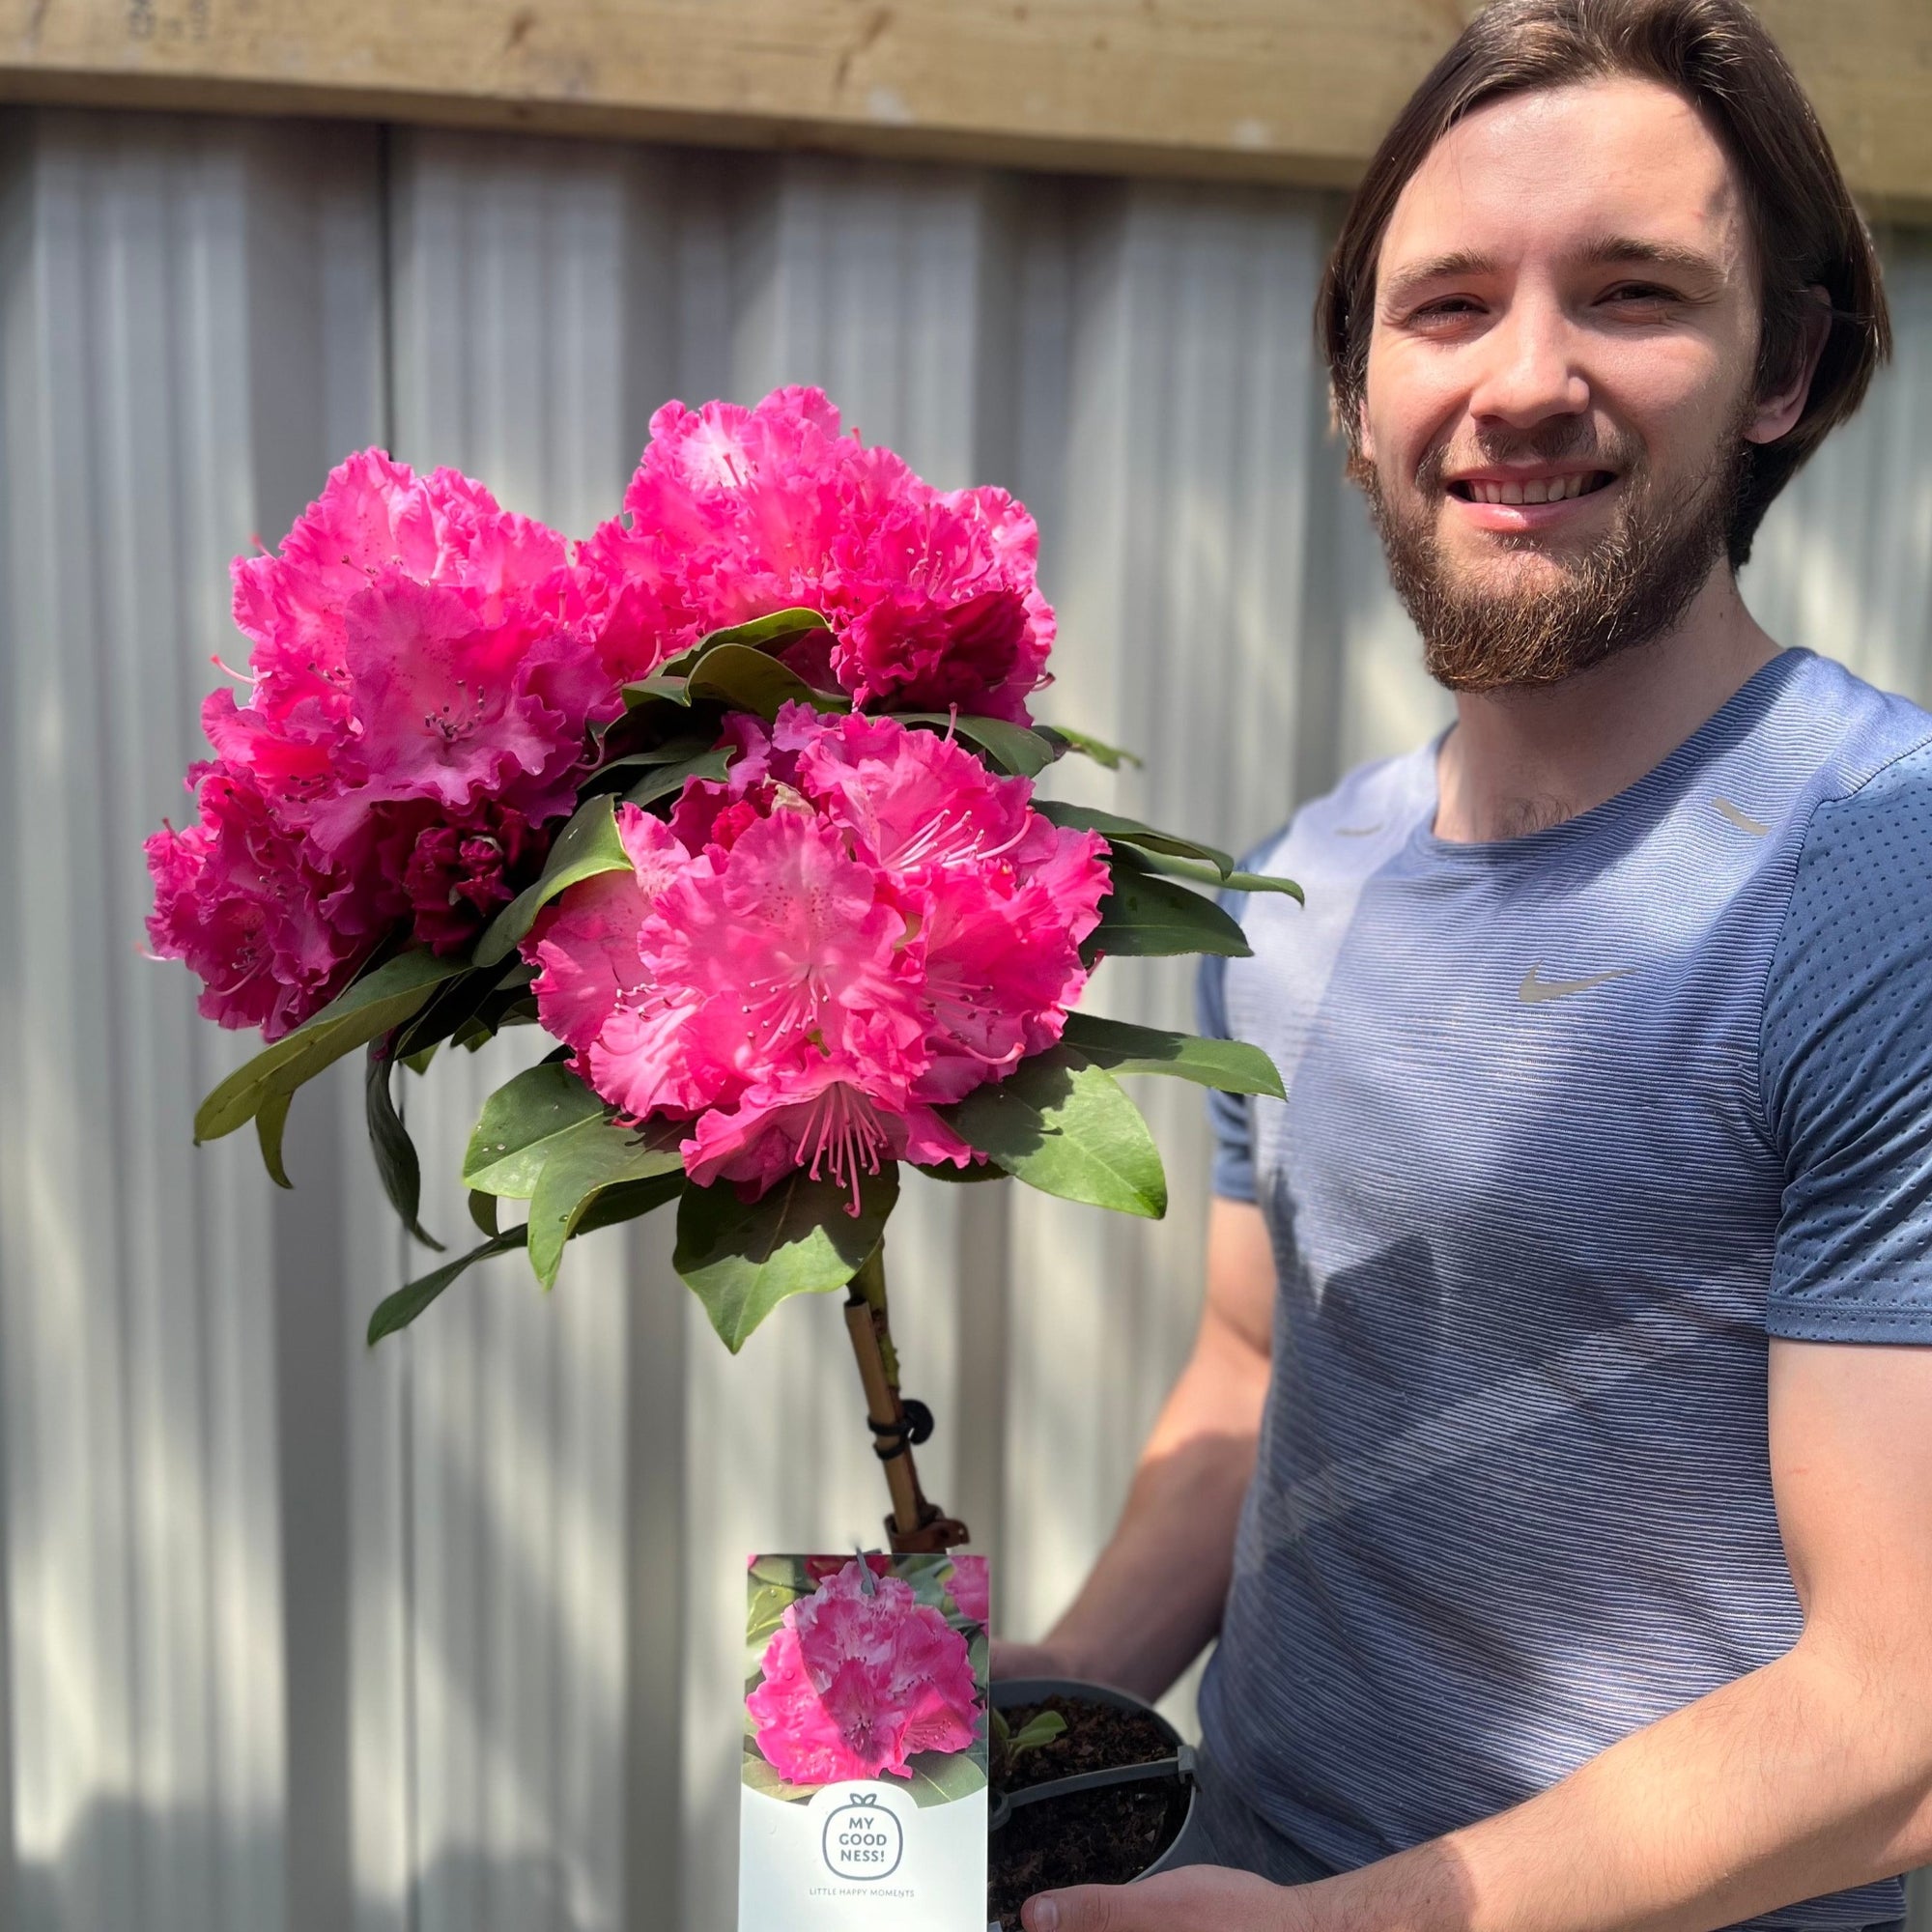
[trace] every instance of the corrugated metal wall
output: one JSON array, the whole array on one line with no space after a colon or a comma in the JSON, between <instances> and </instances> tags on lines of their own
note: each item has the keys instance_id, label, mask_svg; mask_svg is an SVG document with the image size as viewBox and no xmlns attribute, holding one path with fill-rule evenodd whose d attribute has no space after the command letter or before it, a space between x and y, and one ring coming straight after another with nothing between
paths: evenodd
<instances>
[{"instance_id":1,"label":"corrugated metal wall","mask_svg":"<svg viewBox=\"0 0 1932 1932\"><path fill-rule=\"evenodd\" d=\"M272 1196L247 1145L189 1148L189 1105L242 1049L195 1019L187 976L140 957L141 836L175 810L213 652L229 650L224 563L257 534L276 541L336 456L364 441L481 473L509 504L581 532L614 506L655 404L814 380L938 482L1003 481L1037 511L1064 636L1049 713L1160 754L1147 774L1078 776L1085 796L1241 844L1359 757L1411 743L1443 716L1328 442L1307 316L1332 204L1318 197L303 126L14 112L0 124L0 1923L26 1932L722 1932L730 1920L741 1553L873 1538L882 1499L836 1307L794 1303L730 1361L666 1267L666 1230L614 1231L587 1244L548 1304L511 1263L371 1356L358 1334L408 1261L371 1180L350 1089L306 1093L291 1132L295 1196ZM916 1190L891 1243L910 1376L943 1423L923 1466L997 1558L1006 1626L1037 1628L1067 1594L1112 1521L1135 1446L1192 1330L1206 1146L1190 1094L1147 1096L1178 1186L1167 1224L1134 1227L1010 1190ZM1774 517L1749 589L1779 632L1932 699L1932 246L1903 235L1890 242L1900 365ZM499 1060L411 1085L435 1226L461 1227L453 1156ZM1122 964L1103 976L1114 1011L1184 1024L1186 972Z\"/></svg>"}]
</instances>

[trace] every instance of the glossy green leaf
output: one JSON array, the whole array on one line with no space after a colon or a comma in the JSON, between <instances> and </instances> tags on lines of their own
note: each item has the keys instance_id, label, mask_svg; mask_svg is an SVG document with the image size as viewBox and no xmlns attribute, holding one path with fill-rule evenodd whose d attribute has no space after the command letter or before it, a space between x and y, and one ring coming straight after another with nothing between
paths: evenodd
<instances>
[{"instance_id":1,"label":"glossy green leaf","mask_svg":"<svg viewBox=\"0 0 1932 1932\"><path fill-rule=\"evenodd\" d=\"M368 1323L367 1340L369 1347L409 1325L447 1288L469 1268L495 1256L523 1247L526 1231L520 1226L507 1230L393 1293L378 1305Z\"/></svg>"},{"instance_id":2,"label":"glossy green leaf","mask_svg":"<svg viewBox=\"0 0 1932 1932\"><path fill-rule=\"evenodd\" d=\"M734 1354L779 1302L800 1293L828 1293L844 1287L876 1248L898 1190L897 1163L888 1163L877 1176L864 1177L859 1215L849 1214L850 1191L829 1180L812 1180L800 1169L747 1207L729 1183L687 1188L680 1203L674 1267L702 1302L717 1332Z\"/></svg>"},{"instance_id":3,"label":"glossy green leaf","mask_svg":"<svg viewBox=\"0 0 1932 1932\"><path fill-rule=\"evenodd\" d=\"M957 1184L1000 1180L1009 1178L1004 1170L989 1162L976 1162L960 1169L947 1162L929 1163L915 1163L917 1171L933 1179Z\"/></svg>"},{"instance_id":4,"label":"glossy green leaf","mask_svg":"<svg viewBox=\"0 0 1932 1932\"><path fill-rule=\"evenodd\" d=\"M768 652L780 650L810 631L830 628L824 614L805 607L793 607L705 635L690 655L694 666L701 663L720 647L738 646Z\"/></svg>"},{"instance_id":5,"label":"glossy green leaf","mask_svg":"<svg viewBox=\"0 0 1932 1932\"><path fill-rule=\"evenodd\" d=\"M542 875L497 914L477 943L473 958L476 967L487 967L504 960L526 935L542 907L571 885L605 872L628 868L631 863L616 831L613 803L608 795L599 795L582 806L557 837L548 856Z\"/></svg>"},{"instance_id":6,"label":"glossy green leaf","mask_svg":"<svg viewBox=\"0 0 1932 1932\"><path fill-rule=\"evenodd\" d=\"M605 1118L605 1103L567 1066L553 1060L515 1075L488 1097L468 1144L462 1177L465 1186L482 1193L515 1199L530 1200L547 1158L564 1135L587 1120Z\"/></svg>"},{"instance_id":7,"label":"glossy green leaf","mask_svg":"<svg viewBox=\"0 0 1932 1932\"><path fill-rule=\"evenodd\" d=\"M390 1082L395 1063L390 1056L394 1038L370 1042L365 1072L365 1120L375 1162L386 1195L410 1235L436 1252L443 1252L443 1244L426 1231L419 1220L420 1195L420 1166L414 1146L395 1107Z\"/></svg>"},{"instance_id":8,"label":"glossy green leaf","mask_svg":"<svg viewBox=\"0 0 1932 1932\"><path fill-rule=\"evenodd\" d=\"M1222 875L1214 866L1122 843L1112 846L1112 864L1118 867L1124 865L1190 882L1215 892L1270 893L1290 896L1302 903L1305 895L1297 883L1285 877L1236 870Z\"/></svg>"},{"instance_id":9,"label":"glossy green leaf","mask_svg":"<svg viewBox=\"0 0 1932 1932\"><path fill-rule=\"evenodd\" d=\"M590 1203L575 1225L573 1238L640 1217L678 1198L687 1185L681 1171L667 1171L647 1179L621 1182L607 1187Z\"/></svg>"},{"instance_id":10,"label":"glossy green leaf","mask_svg":"<svg viewBox=\"0 0 1932 1932\"><path fill-rule=\"evenodd\" d=\"M952 731L985 750L1009 773L1033 778L1054 761L1055 750L1039 733L1005 720L963 713L938 712L892 713L901 724L923 725L944 733Z\"/></svg>"},{"instance_id":11,"label":"glossy green leaf","mask_svg":"<svg viewBox=\"0 0 1932 1932\"><path fill-rule=\"evenodd\" d=\"M1143 769L1145 762L1139 754L1067 726L1056 724L1036 725L1037 731L1063 751L1074 751L1112 771L1119 771L1124 764Z\"/></svg>"},{"instance_id":12,"label":"glossy green leaf","mask_svg":"<svg viewBox=\"0 0 1932 1932\"><path fill-rule=\"evenodd\" d=\"M1212 900L1175 882L1122 866L1113 870L1113 889L1100 905L1100 923L1087 942L1088 950L1121 956L1158 956L1201 952L1235 957L1249 956L1251 950L1238 923Z\"/></svg>"},{"instance_id":13,"label":"glossy green leaf","mask_svg":"<svg viewBox=\"0 0 1932 1932\"><path fill-rule=\"evenodd\" d=\"M626 707L635 710L657 701L688 708L690 699L685 677L661 668L647 679L624 686L623 696Z\"/></svg>"},{"instance_id":14,"label":"glossy green leaf","mask_svg":"<svg viewBox=\"0 0 1932 1932\"><path fill-rule=\"evenodd\" d=\"M283 1155L284 1131L293 1097L292 1091L277 1091L267 1097L256 1112L255 1119L259 1145L266 1169L275 1184L285 1189L292 1189L293 1185L286 1173Z\"/></svg>"},{"instance_id":15,"label":"glossy green leaf","mask_svg":"<svg viewBox=\"0 0 1932 1932\"><path fill-rule=\"evenodd\" d=\"M1003 1081L983 1086L945 1113L954 1130L1014 1177L1046 1193L1149 1218L1163 1216L1168 1194L1159 1154L1137 1107L1108 1072L1065 1045L1026 1061Z\"/></svg>"},{"instance_id":16,"label":"glossy green leaf","mask_svg":"<svg viewBox=\"0 0 1932 1932\"><path fill-rule=\"evenodd\" d=\"M763 651L742 643L725 643L707 653L693 669L687 687L691 699L709 698L751 711L770 722L786 702L803 702L822 711L848 710L850 702L842 696L814 691L797 672Z\"/></svg>"},{"instance_id":17,"label":"glossy green leaf","mask_svg":"<svg viewBox=\"0 0 1932 1932\"><path fill-rule=\"evenodd\" d=\"M1036 809L1057 825L1096 832L1113 843L1119 843L1211 865L1221 880L1235 869L1232 856L1207 844L1149 827L1139 821L1091 808L1051 801L1036 801Z\"/></svg>"},{"instance_id":18,"label":"glossy green leaf","mask_svg":"<svg viewBox=\"0 0 1932 1932\"><path fill-rule=\"evenodd\" d=\"M1170 1074L1225 1092L1285 1097L1280 1076L1268 1055L1247 1042L1152 1029L1077 1012L1068 1014L1062 1039L1091 1061L1116 1074Z\"/></svg>"},{"instance_id":19,"label":"glossy green leaf","mask_svg":"<svg viewBox=\"0 0 1932 1932\"><path fill-rule=\"evenodd\" d=\"M417 1010L439 983L467 969L462 959L442 959L421 950L398 954L356 980L321 1012L249 1061L216 1086L202 1102L194 1120L196 1141L218 1139L253 1119L271 1094L290 1094L337 1060L392 1030Z\"/></svg>"},{"instance_id":20,"label":"glossy green leaf","mask_svg":"<svg viewBox=\"0 0 1932 1932\"><path fill-rule=\"evenodd\" d=\"M709 750L675 763L661 766L647 773L625 793L627 802L644 808L659 799L681 791L688 781L694 779L723 781L735 751L727 746Z\"/></svg>"},{"instance_id":21,"label":"glossy green leaf","mask_svg":"<svg viewBox=\"0 0 1932 1932\"><path fill-rule=\"evenodd\" d=\"M571 1126L554 1141L535 1182L528 1218L528 1250L532 1268L547 1291L554 1286L565 1244L599 1196L619 1184L682 1176L682 1158L676 1146L687 1130L681 1125L648 1128L623 1127L600 1115Z\"/></svg>"}]
</instances>

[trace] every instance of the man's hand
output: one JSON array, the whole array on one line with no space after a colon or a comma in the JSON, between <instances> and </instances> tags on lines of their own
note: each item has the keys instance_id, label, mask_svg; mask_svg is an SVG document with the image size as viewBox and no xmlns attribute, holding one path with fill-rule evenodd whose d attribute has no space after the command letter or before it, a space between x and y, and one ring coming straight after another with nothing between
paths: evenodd
<instances>
[{"instance_id":1,"label":"man's hand","mask_svg":"<svg viewBox=\"0 0 1932 1932\"><path fill-rule=\"evenodd\" d=\"M1038 1895L1026 1903L1021 1918L1027 1932L1302 1932L1311 1919L1297 1908L1295 1890L1277 1887L1248 1873L1202 1865L1160 1875L1131 1886L1076 1888Z\"/></svg>"}]
</instances>

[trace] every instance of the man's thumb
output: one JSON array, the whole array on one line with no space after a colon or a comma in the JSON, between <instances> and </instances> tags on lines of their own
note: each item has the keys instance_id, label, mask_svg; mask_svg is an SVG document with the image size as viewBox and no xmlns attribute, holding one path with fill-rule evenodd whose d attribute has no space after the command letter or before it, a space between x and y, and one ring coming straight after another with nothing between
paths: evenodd
<instances>
[{"instance_id":1,"label":"man's thumb","mask_svg":"<svg viewBox=\"0 0 1932 1932\"><path fill-rule=\"evenodd\" d=\"M1131 1917L1123 1908L1127 1901L1122 1888L1091 1886L1037 1895L1026 1902L1021 1915L1025 1932L1129 1932Z\"/></svg>"}]
</instances>

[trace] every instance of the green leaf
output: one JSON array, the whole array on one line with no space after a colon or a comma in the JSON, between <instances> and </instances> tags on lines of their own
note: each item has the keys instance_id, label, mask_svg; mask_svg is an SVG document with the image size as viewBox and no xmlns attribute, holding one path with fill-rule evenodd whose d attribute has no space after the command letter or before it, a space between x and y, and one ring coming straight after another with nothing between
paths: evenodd
<instances>
[{"instance_id":1,"label":"green leaf","mask_svg":"<svg viewBox=\"0 0 1932 1932\"><path fill-rule=\"evenodd\" d=\"M928 726L943 734L952 731L987 751L1008 773L1033 778L1055 760L1055 749L1037 732L1005 720L964 713L937 712L904 712L892 714L901 724Z\"/></svg>"},{"instance_id":2,"label":"green leaf","mask_svg":"<svg viewBox=\"0 0 1932 1932\"><path fill-rule=\"evenodd\" d=\"M971 1796L987 1787L987 1776L971 1751L946 1752L928 1750L916 1753L906 1760L911 1782L907 1788L919 1807L926 1808L952 1803Z\"/></svg>"},{"instance_id":3,"label":"green leaf","mask_svg":"<svg viewBox=\"0 0 1932 1932\"><path fill-rule=\"evenodd\" d=\"M335 1061L392 1030L420 1007L437 984L466 970L467 961L440 958L425 951L411 951L396 955L354 982L327 1008L223 1080L204 1098L194 1120L197 1142L220 1138L254 1118L272 1094L290 1094Z\"/></svg>"},{"instance_id":4,"label":"green leaf","mask_svg":"<svg viewBox=\"0 0 1932 1932\"><path fill-rule=\"evenodd\" d=\"M916 1163L917 1171L933 1179L957 1184L963 1184L1004 1179L1009 1178L1004 1170L990 1162L970 1164L962 1169L948 1162L938 1162L933 1164Z\"/></svg>"},{"instance_id":5,"label":"green leaf","mask_svg":"<svg viewBox=\"0 0 1932 1932\"><path fill-rule=\"evenodd\" d=\"M1122 843L1112 846L1112 863L1117 867L1127 866L1198 884L1215 891L1280 894L1305 903L1304 894L1297 883L1285 877L1236 870L1223 875L1213 866Z\"/></svg>"},{"instance_id":6,"label":"green leaf","mask_svg":"<svg viewBox=\"0 0 1932 1932\"><path fill-rule=\"evenodd\" d=\"M486 1237L495 1238L499 1233L497 1196L478 1190L471 1190L469 1195L469 1208L472 1222Z\"/></svg>"},{"instance_id":7,"label":"green leaf","mask_svg":"<svg viewBox=\"0 0 1932 1932\"><path fill-rule=\"evenodd\" d=\"M255 1118L259 1144L265 1166L273 1183L285 1189L293 1189L293 1184L286 1173L283 1157L283 1140L286 1122L293 1098L292 1091L279 1091L270 1094L258 1108Z\"/></svg>"},{"instance_id":8,"label":"green leaf","mask_svg":"<svg viewBox=\"0 0 1932 1932\"><path fill-rule=\"evenodd\" d=\"M479 968L495 965L505 959L528 932L542 907L574 883L605 872L628 868L631 864L615 829L613 802L608 795L599 795L582 806L554 840L540 878L498 912L476 944L473 964Z\"/></svg>"},{"instance_id":9,"label":"green leaf","mask_svg":"<svg viewBox=\"0 0 1932 1932\"><path fill-rule=\"evenodd\" d=\"M420 1166L413 1144L394 1105L390 1082L395 1063L391 1056L394 1038L369 1042L365 1074L365 1118L372 1150L384 1191L410 1235L434 1251L444 1252L443 1246L420 1224Z\"/></svg>"},{"instance_id":10,"label":"green leaf","mask_svg":"<svg viewBox=\"0 0 1932 1932\"><path fill-rule=\"evenodd\" d=\"M507 1230L385 1297L371 1315L366 1341L372 1347L386 1336L408 1326L448 1287L471 1265L525 1245L526 1230L521 1225Z\"/></svg>"},{"instance_id":11,"label":"green leaf","mask_svg":"<svg viewBox=\"0 0 1932 1932\"><path fill-rule=\"evenodd\" d=\"M679 1197L686 1184L681 1171L668 1171L649 1179L621 1182L606 1187L583 1212L573 1232L579 1236L639 1217Z\"/></svg>"},{"instance_id":12,"label":"green leaf","mask_svg":"<svg viewBox=\"0 0 1932 1932\"><path fill-rule=\"evenodd\" d=\"M1091 808L1051 801L1037 801L1035 808L1057 825L1096 832L1113 843L1122 843L1146 850L1193 860L1212 866L1219 879L1224 879L1235 869L1234 858L1217 848L1151 828L1138 821Z\"/></svg>"},{"instance_id":13,"label":"green leaf","mask_svg":"<svg viewBox=\"0 0 1932 1932\"><path fill-rule=\"evenodd\" d=\"M1067 1728L1065 1718L1057 1711L1044 1710L1037 1713L1018 1732L1011 1735L1009 1748L1011 1753L1037 1748L1065 1733Z\"/></svg>"},{"instance_id":14,"label":"green leaf","mask_svg":"<svg viewBox=\"0 0 1932 1932\"><path fill-rule=\"evenodd\" d=\"M688 707L690 700L685 678L661 669L642 681L623 687L623 699L628 709L637 709L653 702L667 702L682 707Z\"/></svg>"},{"instance_id":15,"label":"green leaf","mask_svg":"<svg viewBox=\"0 0 1932 1932\"><path fill-rule=\"evenodd\" d=\"M1167 1204L1166 1184L1159 1154L1137 1107L1111 1076L1073 1048L1063 1046L1025 1061L1005 1080L980 1087L945 1113L956 1132L1012 1175L1042 1192L1149 1218L1161 1218Z\"/></svg>"},{"instance_id":16,"label":"green leaf","mask_svg":"<svg viewBox=\"0 0 1932 1932\"><path fill-rule=\"evenodd\" d=\"M674 1267L699 1298L721 1338L734 1354L779 1302L800 1293L827 1293L844 1287L876 1248L899 1187L896 1162L863 1179L860 1214L849 1214L850 1191L830 1180L813 1180L798 1169L750 1207L740 1201L730 1183L687 1188L680 1203Z\"/></svg>"},{"instance_id":17,"label":"green leaf","mask_svg":"<svg viewBox=\"0 0 1932 1932\"><path fill-rule=\"evenodd\" d=\"M770 722L785 702L803 702L822 711L850 710L846 697L814 691L796 671L761 650L740 643L726 642L706 653L692 670L686 690L690 699L710 698L751 711Z\"/></svg>"},{"instance_id":18,"label":"green leaf","mask_svg":"<svg viewBox=\"0 0 1932 1932\"><path fill-rule=\"evenodd\" d=\"M781 649L800 636L816 629L829 629L828 621L820 612L804 607L793 607L705 635L691 653L693 665L699 664L721 647L739 646L769 652Z\"/></svg>"},{"instance_id":19,"label":"green leaf","mask_svg":"<svg viewBox=\"0 0 1932 1932\"><path fill-rule=\"evenodd\" d=\"M648 773L625 793L627 802L639 807L648 806L660 798L681 791L687 781L694 778L715 781L724 780L734 748L726 746L713 749L675 763L662 766Z\"/></svg>"},{"instance_id":20,"label":"green leaf","mask_svg":"<svg viewBox=\"0 0 1932 1932\"><path fill-rule=\"evenodd\" d=\"M1244 1042L1143 1027L1077 1012L1067 1015L1062 1039L1088 1059L1117 1074L1172 1074L1224 1092L1286 1097L1279 1074L1269 1057L1259 1048Z\"/></svg>"},{"instance_id":21,"label":"green leaf","mask_svg":"<svg viewBox=\"0 0 1932 1932\"><path fill-rule=\"evenodd\" d=\"M433 1041L429 1044L402 1056L403 1064L417 1077L425 1076L436 1056L440 1042Z\"/></svg>"},{"instance_id":22,"label":"green leaf","mask_svg":"<svg viewBox=\"0 0 1932 1932\"><path fill-rule=\"evenodd\" d=\"M535 1183L528 1219L528 1251L533 1270L547 1291L554 1288L566 1243L599 1195L615 1185L676 1176L681 1182L683 1169L677 1144L687 1130L680 1124L651 1128L622 1127L600 1115L581 1122L554 1139Z\"/></svg>"},{"instance_id":23,"label":"green leaf","mask_svg":"<svg viewBox=\"0 0 1932 1932\"><path fill-rule=\"evenodd\" d=\"M567 1066L553 1060L518 1074L489 1095L468 1145L461 1176L466 1186L488 1195L530 1200L547 1158L563 1135L585 1121L605 1117L605 1103Z\"/></svg>"},{"instance_id":24,"label":"green leaf","mask_svg":"<svg viewBox=\"0 0 1932 1932\"><path fill-rule=\"evenodd\" d=\"M1067 726L1041 724L1035 727L1037 732L1065 751L1071 751L1088 757L1110 771L1119 771L1124 764L1143 769L1145 761L1136 753Z\"/></svg>"},{"instance_id":25,"label":"green leaf","mask_svg":"<svg viewBox=\"0 0 1932 1932\"><path fill-rule=\"evenodd\" d=\"M1196 952L1246 958L1252 952L1238 923L1215 902L1174 882L1122 866L1114 869L1112 891L1100 905L1100 922L1086 943L1094 951L1122 956L1161 956Z\"/></svg>"}]
</instances>

